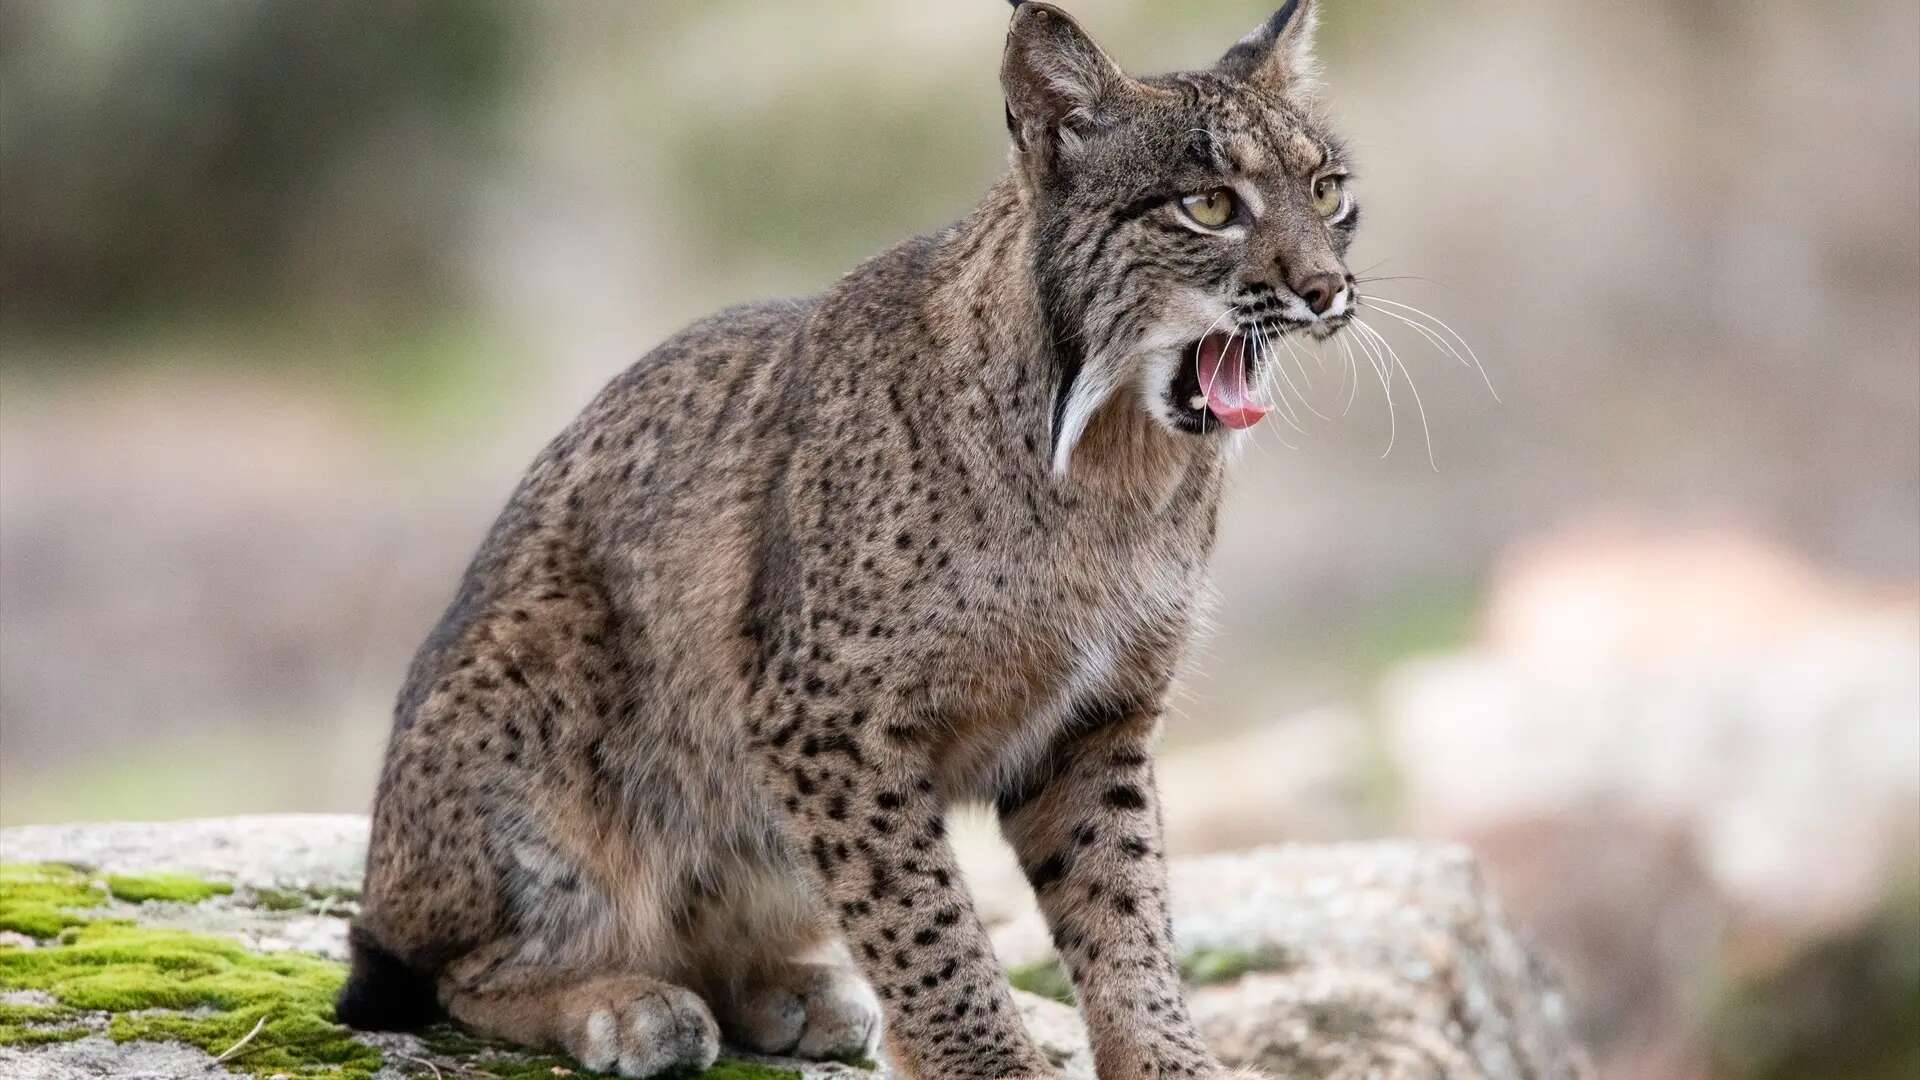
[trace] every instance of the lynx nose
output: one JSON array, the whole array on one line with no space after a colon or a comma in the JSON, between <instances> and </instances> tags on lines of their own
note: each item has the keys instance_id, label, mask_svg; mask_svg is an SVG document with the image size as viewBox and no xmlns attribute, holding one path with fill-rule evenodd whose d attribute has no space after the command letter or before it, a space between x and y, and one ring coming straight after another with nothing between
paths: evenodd
<instances>
[{"instance_id":1,"label":"lynx nose","mask_svg":"<svg viewBox=\"0 0 1920 1080\"><path fill-rule=\"evenodd\" d=\"M1294 292L1301 298L1316 315L1324 315L1331 309L1344 287L1344 278L1337 273L1323 272L1309 274L1298 280L1289 283Z\"/></svg>"}]
</instances>

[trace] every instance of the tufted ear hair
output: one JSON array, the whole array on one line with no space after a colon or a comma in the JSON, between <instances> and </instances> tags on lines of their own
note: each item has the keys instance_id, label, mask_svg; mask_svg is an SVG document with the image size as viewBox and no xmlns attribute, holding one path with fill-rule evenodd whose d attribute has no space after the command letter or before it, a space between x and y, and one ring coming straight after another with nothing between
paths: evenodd
<instances>
[{"instance_id":1,"label":"tufted ear hair","mask_svg":"<svg viewBox=\"0 0 1920 1080\"><path fill-rule=\"evenodd\" d=\"M1265 85L1280 90L1309 88L1318 76L1318 63L1313 54L1313 45L1318 16L1314 0L1288 0L1279 10L1230 49L1216 65L1216 70L1237 80Z\"/></svg>"},{"instance_id":2,"label":"tufted ear hair","mask_svg":"<svg viewBox=\"0 0 1920 1080\"><path fill-rule=\"evenodd\" d=\"M1004 53L1001 74L1009 130L1019 151L1049 159L1061 146L1071 148L1081 133L1101 125L1110 106L1137 85L1064 11L1052 5L1031 0L1012 0L1014 11Z\"/></svg>"}]
</instances>

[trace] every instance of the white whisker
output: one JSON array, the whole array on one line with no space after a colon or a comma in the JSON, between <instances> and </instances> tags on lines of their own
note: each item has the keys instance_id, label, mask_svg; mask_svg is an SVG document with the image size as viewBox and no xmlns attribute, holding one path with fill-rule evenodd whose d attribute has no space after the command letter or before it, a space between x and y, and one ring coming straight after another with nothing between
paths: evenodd
<instances>
[{"instance_id":1,"label":"white whisker","mask_svg":"<svg viewBox=\"0 0 1920 1080\"><path fill-rule=\"evenodd\" d=\"M1259 393L1261 400L1271 403L1280 404L1280 399L1269 368L1271 361L1263 359L1260 368L1260 380ZM1285 435L1271 425L1265 425L1273 430L1275 436L1287 450L1296 451L1300 448L1287 440ZM1247 436L1258 447L1259 429L1248 429ZM1260 335L1260 349L1264 352L1269 349L1264 340L1264 333L1256 327L1256 334ZM1297 426L1287 419L1285 413L1276 408L1284 422L1298 430ZM1262 446L1263 457L1266 452Z\"/></svg>"},{"instance_id":2,"label":"white whisker","mask_svg":"<svg viewBox=\"0 0 1920 1080\"><path fill-rule=\"evenodd\" d=\"M1360 327L1386 349L1393 362L1408 379L1408 386L1414 397L1423 428L1430 466L1435 472L1439 472L1433 450L1431 432L1420 395L1411 373L1400 359L1389 341L1376 330L1362 320L1356 318L1353 323Z\"/></svg>"},{"instance_id":3,"label":"white whisker","mask_svg":"<svg viewBox=\"0 0 1920 1080\"><path fill-rule=\"evenodd\" d=\"M1491 382L1490 377L1471 345L1455 330L1443 320L1432 314L1414 306L1397 301L1369 296L1368 300L1402 309L1429 320L1456 341L1465 349L1472 360L1472 364L1479 372L1496 403L1502 403L1498 393Z\"/></svg>"},{"instance_id":4,"label":"white whisker","mask_svg":"<svg viewBox=\"0 0 1920 1080\"><path fill-rule=\"evenodd\" d=\"M1254 330L1259 342L1258 356L1262 359L1261 378L1264 389L1270 392L1270 400L1277 402L1279 415L1291 427L1304 437L1308 434L1302 425L1298 415L1278 385L1273 381L1275 370L1279 368L1278 360L1272 349L1271 341L1261 327L1256 323ZM1284 376L1284 370L1279 373Z\"/></svg>"},{"instance_id":5,"label":"white whisker","mask_svg":"<svg viewBox=\"0 0 1920 1080\"><path fill-rule=\"evenodd\" d=\"M1302 380L1310 391L1317 390L1310 375L1298 353L1292 347L1288 340L1288 335L1281 333L1278 337L1282 345L1286 347L1294 361L1296 370L1301 374Z\"/></svg>"},{"instance_id":6,"label":"white whisker","mask_svg":"<svg viewBox=\"0 0 1920 1080\"><path fill-rule=\"evenodd\" d=\"M1366 335L1361 333L1355 340L1362 350L1382 387L1389 410L1390 432L1387 446L1381 455L1382 459L1390 455L1397 439L1397 414L1391 388L1391 382L1387 376L1384 359L1379 356ZM1350 323L1358 330L1359 324L1357 319Z\"/></svg>"},{"instance_id":7,"label":"white whisker","mask_svg":"<svg viewBox=\"0 0 1920 1080\"><path fill-rule=\"evenodd\" d=\"M1389 409L1390 429L1389 444L1382 457L1389 455L1395 443L1397 434L1397 411L1392 393L1392 373L1385 355L1374 342L1374 338L1363 332L1356 324L1353 328L1356 335L1355 343L1374 371L1383 388Z\"/></svg>"},{"instance_id":8,"label":"white whisker","mask_svg":"<svg viewBox=\"0 0 1920 1080\"><path fill-rule=\"evenodd\" d=\"M1300 369L1304 379L1306 374L1302 360L1289 341L1287 335L1281 335L1279 339L1281 343L1288 351L1295 361L1295 365ZM1303 405L1318 418L1331 422L1334 418L1320 412L1305 395L1301 395ZM1298 389L1294 392L1299 393Z\"/></svg>"},{"instance_id":9,"label":"white whisker","mask_svg":"<svg viewBox=\"0 0 1920 1080\"><path fill-rule=\"evenodd\" d=\"M1378 313L1395 319L1413 329L1443 354L1451 357L1464 367L1471 366L1468 360L1446 339L1433 329L1406 316L1383 308L1374 308Z\"/></svg>"},{"instance_id":10,"label":"white whisker","mask_svg":"<svg viewBox=\"0 0 1920 1080\"><path fill-rule=\"evenodd\" d=\"M1346 366L1343 373L1342 389L1346 390L1346 399L1341 412L1342 419L1349 415L1356 399L1359 382L1359 374L1352 346L1347 337L1343 335L1337 338L1345 355Z\"/></svg>"},{"instance_id":11,"label":"white whisker","mask_svg":"<svg viewBox=\"0 0 1920 1080\"><path fill-rule=\"evenodd\" d=\"M1324 374L1327 370L1328 360L1329 360L1326 348L1327 338L1322 338L1314 340L1314 353L1319 370ZM1340 388L1336 388L1336 395Z\"/></svg>"},{"instance_id":12,"label":"white whisker","mask_svg":"<svg viewBox=\"0 0 1920 1080\"><path fill-rule=\"evenodd\" d=\"M1312 411L1312 407L1305 396L1287 373L1283 365L1278 362L1277 355L1270 360L1268 366L1279 376L1308 409ZM1295 423L1296 430L1300 430L1303 435L1307 433ZM1285 341L1283 336L1281 340L1284 345Z\"/></svg>"}]
</instances>

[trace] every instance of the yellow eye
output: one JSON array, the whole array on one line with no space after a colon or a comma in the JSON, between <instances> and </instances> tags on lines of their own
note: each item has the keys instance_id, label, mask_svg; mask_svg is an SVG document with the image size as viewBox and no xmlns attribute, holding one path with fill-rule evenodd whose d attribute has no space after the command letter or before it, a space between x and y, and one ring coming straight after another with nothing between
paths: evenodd
<instances>
[{"instance_id":1,"label":"yellow eye","mask_svg":"<svg viewBox=\"0 0 1920 1080\"><path fill-rule=\"evenodd\" d=\"M1206 228L1217 229L1223 228L1232 222L1236 215L1237 202L1233 193L1225 188L1183 197L1180 204L1185 213L1196 223Z\"/></svg>"},{"instance_id":2,"label":"yellow eye","mask_svg":"<svg viewBox=\"0 0 1920 1080\"><path fill-rule=\"evenodd\" d=\"M1344 202L1344 177L1334 174L1329 174L1319 178L1314 182L1312 190L1314 210L1324 217L1332 217L1340 210Z\"/></svg>"}]
</instances>

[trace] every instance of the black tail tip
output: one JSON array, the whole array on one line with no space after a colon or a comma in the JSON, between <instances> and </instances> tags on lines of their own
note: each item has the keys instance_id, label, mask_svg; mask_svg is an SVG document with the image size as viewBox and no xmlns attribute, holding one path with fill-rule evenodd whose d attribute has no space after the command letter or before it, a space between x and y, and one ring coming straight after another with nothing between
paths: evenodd
<instances>
[{"instance_id":1,"label":"black tail tip","mask_svg":"<svg viewBox=\"0 0 1920 1080\"><path fill-rule=\"evenodd\" d=\"M359 1031L415 1031L445 1018L438 1001L434 976L409 966L356 925L349 934L351 966L348 978L335 1002L336 1021Z\"/></svg>"}]
</instances>

